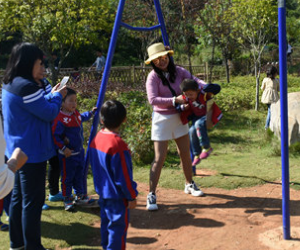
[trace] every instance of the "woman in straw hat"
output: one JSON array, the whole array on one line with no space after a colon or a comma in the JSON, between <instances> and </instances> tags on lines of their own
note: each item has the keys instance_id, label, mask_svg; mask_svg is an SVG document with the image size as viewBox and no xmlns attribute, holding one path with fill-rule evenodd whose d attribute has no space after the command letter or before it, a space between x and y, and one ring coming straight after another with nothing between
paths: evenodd
<instances>
[{"instance_id":1,"label":"woman in straw hat","mask_svg":"<svg viewBox=\"0 0 300 250\"><path fill-rule=\"evenodd\" d=\"M148 100L153 108L152 125L151 138L154 142L154 150L155 156L150 171L149 193L147 197L147 210L157 210L156 197L155 191L159 180L160 175L167 153L168 141L174 139L177 145L178 151L186 180L184 192L193 196L200 196L204 195L203 193L192 180L192 164L190 155L190 151L189 131L188 124L183 125L180 119L180 115L175 108L175 104L181 104L185 103L181 95L180 84L184 79L189 78L196 80L201 89L206 83L191 75L191 73L181 67L175 65L170 56L174 54L173 50L166 49L163 43L154 43L147 50L149 58L144 63L152 65L153 69L147 77L146 86Z\"/></svg>"}]
</instances>

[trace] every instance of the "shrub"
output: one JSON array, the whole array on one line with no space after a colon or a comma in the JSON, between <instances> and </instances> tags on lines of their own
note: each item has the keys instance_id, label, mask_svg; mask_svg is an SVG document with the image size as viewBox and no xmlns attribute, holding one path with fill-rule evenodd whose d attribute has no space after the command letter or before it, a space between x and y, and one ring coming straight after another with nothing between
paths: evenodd
<instances>
[{"instance_id":1,"label":"shrub","mask_svg":"<svg viewBox=\"0 0 300 250\"><path fill-rule=\"evenodd\" d=\"M151 126L152 108L149 104L145 93L140 91L131 91L127 92L120 93L114 92L106 92L106 99L116 99L123 103L127 110L127 120L122 129L121 130L122 138L128 143L129 147L132 152L133 161L140 162L145 164L149 164L153 160L154 154L153 143L151 140Z\"/></svg>"},{"instance_id":2,"label":"shrub","mask_svg":"<svg viewBox=\"0 0 300 250\"><path fill-rule=\"evenodd\" d=\"M146 95L144 92L138 91L121 92L121 93L114 91L107 91L105 97L105 101L109 99L115 99L123 103L127 110L127 119L126 123L122 126L121 131L122 138L126 141L132 153L132 157L135 162L140 162L144 164L149 164L153 160L154 154L153 143L151 140L151 125L152 107L148 103ZM78 107L81 112L92 110L93 107L96 106L98 96L94 94L87 98L79 94L78 97ZM86 147L90 134L92 124L92 120L84 123L83 124L85 142L84 146Z\"/></svg>"},{"instance_id":3,"label":"shrub","mask_svg":"<svg viewBox=\"0 0 300 250\"><path fill-rule=\"evenodd\" d=\"M255 106L255 77L247 77L238 77L232 78L231 83L227 84L221 83L222 88L220 93L215 97L216 102L222 111L229 111L241 109L253 109Z\"/></svg>"}]
</instances>

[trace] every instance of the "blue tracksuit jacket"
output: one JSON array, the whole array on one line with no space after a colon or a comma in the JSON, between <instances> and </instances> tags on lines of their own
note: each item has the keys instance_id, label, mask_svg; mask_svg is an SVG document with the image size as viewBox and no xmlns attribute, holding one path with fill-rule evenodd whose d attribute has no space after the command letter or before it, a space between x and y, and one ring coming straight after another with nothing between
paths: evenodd
<instances>
[{"instance_id":1,"label":"blue tracksuit jacket","mask_svg":"<svg viewBox=\"0 0 300 250\"><path fill-rule=\"evenodd\" d=\"M135 199L138 193L136 189L137 185L133 180L131 154L126 143L121 138L118 134L101 130L90 144L90 160L93 172L95 189L96 191L102 199L122 199L131 200Z\"/></svg>"},{"instance_id":2,"label":"blue tracksuit jacket","mask_svg":"<svg viewBox=\"0 0 300 250\"><path fill-rule=\"evenodd\" d=\"M61 94L57 92L53 94L50 94L47 89L52 86L43 85L45 87L40 87L37 83L32 80L16 77L11 83L2 85L2 103L4 126L4 134L7 145L5 154L9 158L16 147L20 147L27 155L28 159L27 163L37 163L46 161L56 154L51 131L51 126L50 124L58 114L61 106L62 98ZM45 95L45 90L48 94Z\"/></svg>"}]
</instances>

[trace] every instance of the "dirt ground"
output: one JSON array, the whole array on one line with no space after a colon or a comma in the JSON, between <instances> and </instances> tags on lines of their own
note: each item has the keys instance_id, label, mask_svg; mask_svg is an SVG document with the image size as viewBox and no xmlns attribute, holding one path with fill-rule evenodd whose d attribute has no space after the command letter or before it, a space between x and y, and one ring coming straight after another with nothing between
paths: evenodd
<instances>
[{"instance_id":1,"label":"dirt ground","mask_svg":"<svg viewBox=\"0 0 300 250\"><path fill-rule=\"evenodd\" d=\"M165 189L158 187L157 192L158 211L150 212L146 210L146 198L148 191L148 184L139 184L138 188L140 193L137 208L131 212L130 225L128 232L127 245L127 250L160 250L164 249L169 250L274 250L278 249L285 250L295 250L300 249L300 192L290 189L291 240L283 240L281 199L282 195L281 183L274 183L255 187L232 190L225 190L214 188L204 188L205 197L193 197L180 190ZM207 175L203 169L198 175Z\"/></svg>"}]
</instances>

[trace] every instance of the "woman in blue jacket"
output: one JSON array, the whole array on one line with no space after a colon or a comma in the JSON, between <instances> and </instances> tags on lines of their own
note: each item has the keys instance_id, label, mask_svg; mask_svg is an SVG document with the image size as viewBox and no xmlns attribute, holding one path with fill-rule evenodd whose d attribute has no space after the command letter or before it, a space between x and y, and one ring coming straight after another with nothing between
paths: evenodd
<instances>
[{"instance_id":1,"label":"woman in blue jacket","mask_svg":"<svg viewBox=\"0 0 300 250\"><path fill-rule=\"evenodd\" d=\"M9 219L10 227L10 244L11 250L21 249L30 250L45 250L41 243L41 213L45 198L45 187L46 165L47 160L56 154L51 133L51 128L50 123L56 117L59 112L62 100L66 93L66 89L57 90L59 86L55 86L53 91L45 99L44 94L44 86L41 80L44 76L43 52L35 45L28 43L21 43L14 46L9 59L3 80L2 95L2 103L4 126L4 134L7 145L5 153L8 158L10 158L14 149L20 147L28 155L28 160L22 169L18 170L15 176L15 182L12 194Z\"/></svg>"}]
</instances>

